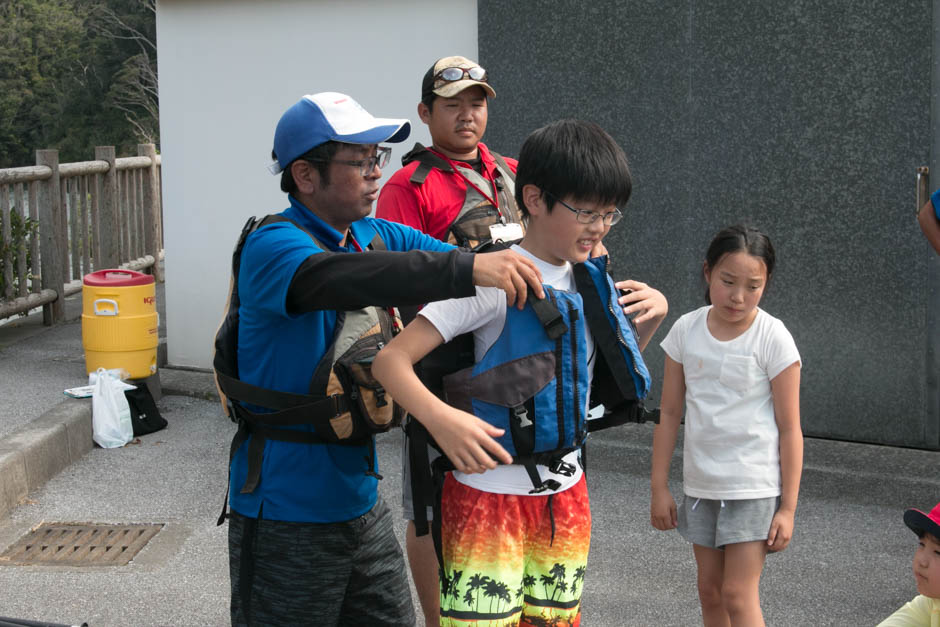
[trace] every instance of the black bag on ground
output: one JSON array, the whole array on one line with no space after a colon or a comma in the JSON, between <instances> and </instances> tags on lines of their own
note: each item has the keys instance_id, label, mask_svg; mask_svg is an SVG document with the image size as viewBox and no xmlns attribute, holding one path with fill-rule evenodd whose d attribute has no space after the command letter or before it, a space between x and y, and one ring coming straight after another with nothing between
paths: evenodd
<instances>
[{"instance_id":1,"label":"black bag on ground","mask_svg":"<svg viewBox=\"0 0 940 627\"><path fill-rule=\"evenodd\" d=\"M153 398L146 384L141 383L134 389L125 390L125 395L129 406L134 437L153 433L166 427L168 423L160 414Z\"/></svg>"}]
</instances>

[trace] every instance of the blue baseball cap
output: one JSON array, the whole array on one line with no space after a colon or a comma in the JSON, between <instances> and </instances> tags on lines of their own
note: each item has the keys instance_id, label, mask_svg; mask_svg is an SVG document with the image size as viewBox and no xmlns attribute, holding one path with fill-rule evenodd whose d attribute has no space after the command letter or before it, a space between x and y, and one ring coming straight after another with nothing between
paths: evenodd
<instances>
[{"instance_id":1,"label":"blue baseball cap","mask_svg":"<svg viewBox=\"0 0 940 627\"><path fill-rule=\"evenodd\" d=\"M274 152L277 160L269 168L272 174L278 174L293 161L314 147L329 141L335 141L353 144L376 144L382 142L402 142L410 135L410 121L406 119L375 118L350 96L335 92L322 92L317 94L306 95L283 114L276 127L274 138Z\"/></svg>"}]
</instances>

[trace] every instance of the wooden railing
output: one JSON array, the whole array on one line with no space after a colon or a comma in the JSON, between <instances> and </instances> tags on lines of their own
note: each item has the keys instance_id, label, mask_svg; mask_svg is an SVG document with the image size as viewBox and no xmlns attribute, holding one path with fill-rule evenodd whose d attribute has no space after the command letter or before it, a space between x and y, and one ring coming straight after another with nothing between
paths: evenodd
<instances>
[{"instance_id":1,"label":"wooden railing","mask_svg":"<svg viewBox=\"0 0 940 627\"><path fill-rule=\"evenodd\" d=\"M161 184L161 160L153 144L140 144L137 157L116 158L114 147L97 147L94 161L59 164L57 150L37 150L35 166L0 169L0 251L3 268L3 289L0 293L0 320L42 306L44 324L51 325L64 319L64 298L81 290L83 276L92 271L109 268L148 269L158 281L163 281L161 260L163 254ZM18 222L17 234L13 232L13 222Z\"/></svg>"}]
</instances>

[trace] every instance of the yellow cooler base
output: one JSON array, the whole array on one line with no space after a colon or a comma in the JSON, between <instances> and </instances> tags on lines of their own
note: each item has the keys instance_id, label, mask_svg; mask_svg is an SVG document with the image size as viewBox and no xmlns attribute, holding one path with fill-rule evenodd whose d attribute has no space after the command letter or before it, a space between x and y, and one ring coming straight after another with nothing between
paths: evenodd
<instances>
[{"instance_id":1,"label":"yellow cooler base","mask_svg":"<svg viewBox=\"0 0 940 627\"><path fill-rule=\"evenodd\" d=\"M132 379L137 379L149 377L157 372L157 349L148 349L133 351L96 351L85 349L85 356L86 369L89 373L94 372L99 368L103 368L107 370L118 368L126 370Z\"/></svg>"}]
</instances>

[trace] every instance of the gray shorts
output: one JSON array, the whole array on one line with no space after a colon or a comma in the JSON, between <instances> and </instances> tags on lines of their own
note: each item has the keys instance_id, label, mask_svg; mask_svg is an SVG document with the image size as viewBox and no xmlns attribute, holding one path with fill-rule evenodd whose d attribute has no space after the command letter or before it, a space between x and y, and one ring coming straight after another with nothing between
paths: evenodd
<instances>
[{"instance_id":1,"label":"gray shorts","mask_svg":"<svg viewBox=\"0 0 940 627\"><path fill-rule=\"evenodd\" d=\"M780 497L736 500L714 500L692 497L685 495L676 515L678 519L677 530L686 540L704 547L722 549L725 545L767 539L773 517L779 506Z\"/></svg>"},{"instance_id":2,"label":"gray shorts","mask_svg":"<svg viewBox=\"0 0 940 627\"><path fill-rule=\"evenodd\" d=\"M402 497L403 519L410 521L414 521L414 516L410 462L409 450L410 446L410 438L404 437L402 440ZM440 456L440 452L432 446L428 445L428 456L429 462L433 462L436 458ZM427 505L427 521L433 520L433 511L432 506ZM433 493L428 495L427 502L431 503L434 497Z\"/></svg>"}]
</instances>

